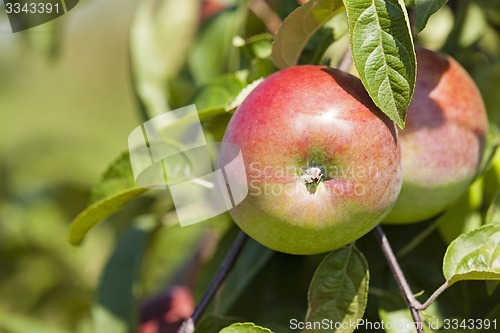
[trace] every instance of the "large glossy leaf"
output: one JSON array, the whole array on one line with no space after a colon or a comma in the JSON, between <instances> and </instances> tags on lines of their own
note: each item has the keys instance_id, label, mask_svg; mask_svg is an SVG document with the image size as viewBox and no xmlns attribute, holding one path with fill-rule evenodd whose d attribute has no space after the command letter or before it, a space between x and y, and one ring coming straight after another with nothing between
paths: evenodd
<instances>
[{"instance_id":1,"label":"large glossy leaf","mask_svg":"<svg viewBox=\"0 0 500 333\"><path fill-rule=\"evenodd\" d=\"M69 242L74 245L80 245L89 230L98 223L120 209L126 204L147 190L137 187L134 179L128 153L124 153L113 163L105 173L100 182L95 185L92 191L91 204L75 218L70 227L69 234Z\"/></svg>"},{"instance_id":2,"label":"large glossy leaf","mask_svg":"<svg viewBox=\"0 0 500 333\"><path fill-rule=\"evenodd\" d=\"M333 252L327 255L317 269L311 281L308 298L309 306L306 317L306 321L314 322L328 319L339 324L340 329L334 331L343 333L355 331L350 323L356 322L363 317L366 306L368 290L369 276L368 267L365 259L361 252L353 245L350 245ZM307 332L321 332L313 329Z\"/></svg>"},{"instance_id":3,"label":"large glossy leaf","mask_svg":"<svg viewBox=\"0 0 500 333\"><path fill-rule=\"evenodd\" d=\"M410 31L408 16L402 0L344 0L348 17L351 45L355 66L366 89L377 106L400 127L404 127L406 111L413 95L416 77L416 60L412 37Z\"/></svg>"},{"instance_id":4,"label":"large glossy leaf","mask_svg":"<svg viewBox=\"0 0 500 333\"><path fill-rule=\"evenodd\" d=\"M300 55L307 42L316 31L333 16L343 11L344 7L341 0L311 0L294 11L284 20L278 31L273 47L271 56L273 61L278 67L283 68L296 65Z\"/></svg>"},{"instance_id":5,"label":"large glossy leaf","mask_svg":"<svg viewBox=\"0 0 500 333\"><path fill-rule=\"evenodd\" d=\"M500 280L500 225L486 225L467 234L463 234L450 244L445 255L443 263L443 269L444 275L450 284L463 280Z\"/></svg>"},{"instance_id":6,"label":"large glossy leaf","mask_svg":"<svg viewBox=\"0 0 500 333\"><path fill-rule=\"evenodd\" d=\"M130 50L134 82L136 91L144 107L144 118L148 119L169 110L166 84L167 80L176 74L185 62L190 46L197 30L201 2L197 0L186 0L182 1L170 0L159 1L155 0L144 0L139 2L131 25L130 42Z\"/></svg>"},{"instance_id":7,"label":"large glossy leaf","mask_svg":"<svg viewBox=\"0 0 500 333\"><path fill-rule=\"evenodd\" d=\"M252 323L235 323L230 326L225 328L220 331L220 333L271 333L273 332L269 329L258 326Z\"/></svg>"},{"instance_id":8,"label":"large glossy leaf","mask_svg":"<svg viewBox=\"0 0 500 333\"><path fill-rule=\"evenodd\" d=\"M415 26L418 32L422 31L425 27L430 16L436 12L448 2L448 0L415 0L416 14L416 21Z\"/></svg>"},{"instance_id":9,"label":"large glossy leaf","mask_svg":"<svg viewBox=\"0 0 500 333\"><path fill-rule=\"evenodd\" d=\"M97 301L93 308L94 323L95 333L136 333L137 309L137 298L135 294L135 288L137 283L142 262L142 257L149 239L151 232L156 224L153 216L144 216L138 218L135 222L134 226L125 232L119 239L116 247L105 268L99 284L98 290Z\"/></svg>"}]
</instances>

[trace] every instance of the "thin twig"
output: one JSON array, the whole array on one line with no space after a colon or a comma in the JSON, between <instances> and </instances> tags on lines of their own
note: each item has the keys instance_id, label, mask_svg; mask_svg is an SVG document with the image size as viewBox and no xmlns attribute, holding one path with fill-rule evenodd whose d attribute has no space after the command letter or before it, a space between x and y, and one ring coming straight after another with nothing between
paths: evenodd
<instances>
[{"instance_id":1,"label":"thin twig","mask_svg":"<svg viewBox=\"0 0 500 333\"><path fill-rule=\"evenodd\" d=\"M348 46L342 58L339 63L338 68L339 70L347 72L351 69L353 63L351 47L349 46Z\"/></svg>"},{"instance_id":2,"label":"thin twig","mask_svg":"<svg viewBox=\"0 0 500 333\"><path fill-rule=\"evenodd\" d=\"M428 308L437 298L439 296L449 287L449 285L448 281L445 281L429 298L426 302L420 305L417 309L420 310L424 310Z\"/></svg>"},{"instance_id":3,"label":"thin twig","mask_svg":"<svg viewBox=\"0 0 500 333\"><path fill-rule=\"evenodd\" d=\"M178 332L179 333L193 333L195 324L198 322L209 304L233 267L246 242L248 237L244 232L240 231L222 264L202 297L199 303L194 310L192 316L184 322Z\"/></svg>"},{"instance_id":4,"label":"thin twig","mask_svg":"<svg viewBox=\"0 0 500 333\"><path fill-rule=\"evenodd\" d=\"M419 310L422 306L418 300L414 296L394 254L389 242L383 230L379 224L374 230L374 232L379 243L382 251L387 261L398 286L409 308L415 324L418 333L423 333L423 329L422 318L420 317Z\"/></svg>"},{"instance_id":5,"label":"thin twig","mask_svg":"<svg viewBox=\"0 0 500 333\"><path fill-rule=\"evenodd\" d=\"M275 35L282 22L281 18L278 15L269 5L266 1L262 0L253 0L248 4L249 8L258 18L262 20L269 32Z\"/></svg>"}]
</instances>

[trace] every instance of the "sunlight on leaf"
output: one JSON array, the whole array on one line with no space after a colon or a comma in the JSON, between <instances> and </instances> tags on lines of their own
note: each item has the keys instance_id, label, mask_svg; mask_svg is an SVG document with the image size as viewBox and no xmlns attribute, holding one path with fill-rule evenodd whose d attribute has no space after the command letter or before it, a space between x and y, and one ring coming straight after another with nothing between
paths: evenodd
<instances>
[{"instance_id":1,"label":"sunlight on leaf","mask_svg":"<svg viewBox=\"0 0 500 333\"><path fill-rule=\"evenodd\" d=\"M272 331L266 328L261 327L256 325L252 323L235 323L230 326L225 328L220 331L220 333L272 333Z\"/></svg>"},{"instance_id":2,"label":"sunlight on leaf","mask_svg":"<svg viewBox=\"0 0 500 333\"><path fill-rule=\"evenodd\" d=\"M124 153L113 163L105 173L100 182L95 185L92 191L91 204L72 221L69 232L69 242L74 245L80 245L88 231L98 223L120 209L125 205L146 191L146 189L137 187L133 175L130 163L130 158L128 153Z\"/></svg>"},{"instance_id":3,"label":"sunlight on leaf","mask_svg":"<svg viewBox=\"0 0 500 333\"><path fill-rule=\"evenodd\" d=\"M271 57L276 66L283 68L296 65L301 53L311 36L325 23L336 14L340 13L345 9L341 0L311 0L294 11L284 20L278 31L273 47Z\"/></svg>"},{"instance_id":4,"label":"sunlight on leaf","mask_svg":"<svg viewBox=\"0 0 500 333\"><path fill-rule=\"evenodd\" d=\"M448 2L448 0L415 0L416 14L416 26L417 32L422 31L425 27L430 16L436 12Z\"/></svg>"},{"instance_id":5,"label":"sunlight on leaf","mask_svg":"<svg viewBox=\"0 0 500 333\"><path fill-rule=\"evenodd\" d=\"M413 94L416 78L416 59L412 36L410 32L409 21L404 4L401 0L355 0L343 0L346 6L349 26L351 45L354 62L364 86L376 105L392 120L403 129L405 122L406 112Z\"/></svg>"},{"instance_id":6,"label":"sunlight on leaf","mask_svg":"<svg viewBox=\"0 0 500 333\"><path fill-rule=\"evenodd\" d=\"M465 280L500 280L500 225L486 225L467 234L463 234L450 244L445 255L443 263L443 272L450 285L458 281Z\"/></svg>"}]
</instances>

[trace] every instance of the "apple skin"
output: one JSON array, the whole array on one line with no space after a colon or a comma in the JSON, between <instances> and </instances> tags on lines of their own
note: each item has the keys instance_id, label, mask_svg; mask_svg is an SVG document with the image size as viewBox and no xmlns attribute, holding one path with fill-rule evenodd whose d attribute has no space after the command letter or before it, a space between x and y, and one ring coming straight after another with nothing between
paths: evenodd
<instances>
[{"instance_id":1,"label":"apple skin","mask_svg":"<svg viewBox=\"0 0 500 333\"><path fill-rule=\"evenodd\" d=\"M245 166L246 176L232 172L232 186L248 186L248 196L229 212L238 226L251 237L271 249L291 254L316 254L336 249L355 241L376 226L388 213L395 203L402 184L401 158L395 126L372 102L359 79L349 74L331 68L319 66L296 66L279 71L267 78L251 92L230 120L223 141L235 144L240 147ZM317 184L312 171L321 171L324 176Z\"/></svg>"},{"instance_id":2,"label":"apple skin","mask_svg":"<svg viewBox=\"0 0 500 333\"><path fill-rule=\"evenodd\" d=\"M452 204L462 196L475 178L483 154L488 128L488 118L481 95L471 77L455 60L448 56L421 48L416 48L418 66L415 91L407 113L405 129L398 131L402 155L403 177L403 186L396 205L384 222L391 223L410 223L422 221L435 216Z\"/></svg>"}]
</instances>

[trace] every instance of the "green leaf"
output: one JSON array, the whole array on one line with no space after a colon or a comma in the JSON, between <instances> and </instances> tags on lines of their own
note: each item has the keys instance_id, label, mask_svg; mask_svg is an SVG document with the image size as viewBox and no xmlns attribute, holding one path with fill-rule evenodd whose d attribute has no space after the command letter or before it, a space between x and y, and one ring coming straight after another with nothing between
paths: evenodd
<instances>
[{"instance_id":1,"label":"green leaf","mask_svg":"<svg viewBox=\"0 0 500 333\"><path fill-rule=\"evenodd\" d=\"M355 322L363 317L366 306L368 291L369 276L368 267L365 259L361 252L353 245L350 245L330 253L325 257L317 269L311 281L308 297L309 308L306 317L306 321L310 322L320 321L324 319L332 320L337 323L346 323L346 329L339 329L334 332L354 332L354 330L349 323ZM310 332L318 332L316 329Z\"/></svg>"},{"instance_id":2,"label":"green leaf","mask_svg":"<svg viewBox=\"0 0 500 333\"><path fill-rule=\"evenodd\" d=\"M410 30L408 17L402 0L344 0L347 11L349 26L351 46L355 65L358 71L363 84L376 105L391 119L400 127L404 128L406 113L413 94L416 77L416 60L413 42Z\"/></svg>"},{"instance_id":3,"label":"green leaf","mask_svg":"<svg viewBox=\"0 0 500 333\"><path fill-rule=\"evenodd\" d=\"M198 109L203 110L203 112L207 112L210 110L225 110L225 107L233 101L245 86L247 83L235 74L228 74L216 78L208 82L195 97L194 103Z\"/></svg>"},{"instance_id":4,"label":"green leaf","mask_svg":"<svg viewBox=\"0 0 500 333\"><path fill-rule=\"evenodd\" d=\"M486 225L467 234L463 234L450 244L446 252L443 263L443 272L450 285L458 281L465 280L500 280L500 225Z\"/></svg>"},{"instance_id":5,"label":"green leaf","mask_svg":"<svg viewBox=\"0 0 500 333\"><path fill-rule=\"evenodd\" d=\"M324 24L310 39L301 54L299 60L299 64L315 64L319 65L328 64L332 67L338 67L342 61L352 61L349 59L344 59L347 49L349 46L348 25L347 16L345 11L341 11Z\"/></svg>"},{"instance_id":6,"label":"green leaf","mask_svg":"<svg viewBox=\"0 0 500 333\"><path fill-rule=\"evenodd\" d=\"M335 15L343 11L344 7L341 0L311 0L295 10L284 20L277 33L276 38L273 44L272 53L271 57L276 66L283 68L296 65L301 53L311 36L325 23Z\"/></svg>"},{"instance_id":7,"label":"green leaf","mask_svg":"<svg viewBox=\"0 0 500 333\"><path fill-rule=\"evenodd\" d=\"M344 12L336 15L321 27L308 41L301 53L298 61L298 65L320 65L324 64L326 52L333 45L334 41L334 32L333 28L327 26L332 20L343 15L347 24L347 20L345 16ZM334 50L343 56L344 50Z\"/></svg>"},{"instance_id":8,"label":"green leaf","mask_svg":"<svg viewBox=\"0 0 500 333\"><path fill-rule=\"evenodd\" d=\"M264 78L260 78L250 83L242 89L241 90L235 98L228 104L226 104L225 108L227 111L237 109L235 108L239 107L252 91L262 82L263 82Z\"/></svg>"},{"instance_id":9,"label":"green leaf","mask_svg":"<svg viewBox=\"0 0 500 333\"><path fill-rule=\"evenodd\" d=\"M124 153L113 163L105 173L100 182L93 187L91 198L91 205L89 206L74 219L70 227L68 239L70 243L74 245L80 245L88 231L98 223L120 209L125 205L147 190L146 189L137 187L133 176L128 153Z\"/></svg>"},{"instance_id":10,"label":"green leaf","mask_svg":"<svg viewBox=\"0 0 500 333\"><path fill-rule=\"evenodd\" d=\"M415 0L416 14L416 22L415 26L418 32L422 31L425 27L430 16L436 12L448 2L448 0Z\"/></svg>"},{"instance_id":11,"label":"green leaf","mask_svg":"<svg viewBox=\"0 0 500 333\"><path fill-rule=\"evenodd\" d=\"M68 238L70 243L74 245L80 245L88 231L98 223L119 210L131 201L147 190L137 186L133 174L130 163L130 158L128 153L124 153L115 161L104 175L99 183L94 186L91 197L91 205L88 207L75 218L71 225ZM215 115L220 114L225 112L223 104L218 107L201 109L198 114L201 120L209 119ZM197 120L195 115L188 117L184 117L166 127L161 129L166 132L173 127L178 128L189 124ZM241 89L233 89L233 93L236 95ZM241 83L238 87L242 87Z\"/></svg>"},{"instance_id":12,"label":"green leaf","mask_svg":"<svg viewBox=\"0 0 500 333\"><path fill-rule=\"evenodd\" d=\"M235 323L230 326L225 328L220 331L220 333L271 333L273 332L269 329L258 326L252 323Z\"/></svg>"},{"instance_id":13,"label":"green leaf","mask_svg":"<svg viewBox=\"0 0 500 333\"><path fill-rule=\"evenodd\" d=\"M194 45L189 54L188 59L189 68L193 76L198 84L203 84L212 79L224 73L236 71L239 67L240 53L238 49L234 47L232 42L234 37L239 35L245 22L247 10L245 1L241 1L238 6L224 10L211 20L208 23L200 32Z\"/></svg>"},{"instance_id":14,"label":"green leaf","mask_svg":"<svg viewBox=\"0 0 500 333\"><path fill-rule=\"evenodd\" d=\"M216 333L228 326L234 323L237 323L243 321L239 318L233 317L206 316L205 316L201 320L200 322L196 324L196 331L207 333Z\"/></svg>"},{"instance_id":15,"label":"green leaf","mask_svg":"<svg viewBox=\"0 0 500 333\"><path fill-rule=\"evenodd\" d=\"M500 192L499 190L496 194L494 199L491 205L488 210L486 218L486 224L495 224L500 225Z\"/></svg>"},{"instance_id":16,"label":"green leaf","mask_svg":"<svg viewBox=\"0 0 500 333\"><path fill-rule=\"evenodd\" d=\"M143 105L144 120L152 118L169 110L169 106L166 85L168 79L176 75L186 61L189 49L196 34L199 18L200 7L201 3L197 0L186 0L182 1L170 0L159 1L155 0L145 0L139 2L131 25L130 38L130 50L133 79L136 91Z\"/></svg>"},{"instance_id":17,"label":"green leaf","mask_svg":"<svg viewBox=\"0 0 500 333\"><path fill-rule=\"evenodd\" d=\"M124 152L110 164L98 183L93 186L91 192L90 203L95 203L119 192L123 190L135 187L136 183L133 174L130 162L130 156L128 152Z\"/></svg>"},{"instance_id":18,"label":"green leaf","mask_svg":"<svg viewBox=\"0 0 500 333\"><path fill-rule=\"evenodd\" d=\"M135 292L142 262L142 258L150 236L156 222L154 216L143 216L136 219L134 226L123 233L120 237L117 245L105 268L98 287L97 296L97 301L93 308L94 326L96 333L136 333L137 312L137 299Z\"/></svg>"},{"instance_id":19,"label":"green leaf","mask_svg":"<svg viewBox=\"0 0 500 333\"><path fill-rule=\"evenodd\" d=\"M249 59L254 59L256 58L261 59L265 59L270 57L272 52L272 44L274 40L273 34L265 33L261 33L250 37L246 40L242 39L237 40L238 45L236 46L242 49L244 55Z\"/></svg>"}]
</instances>

